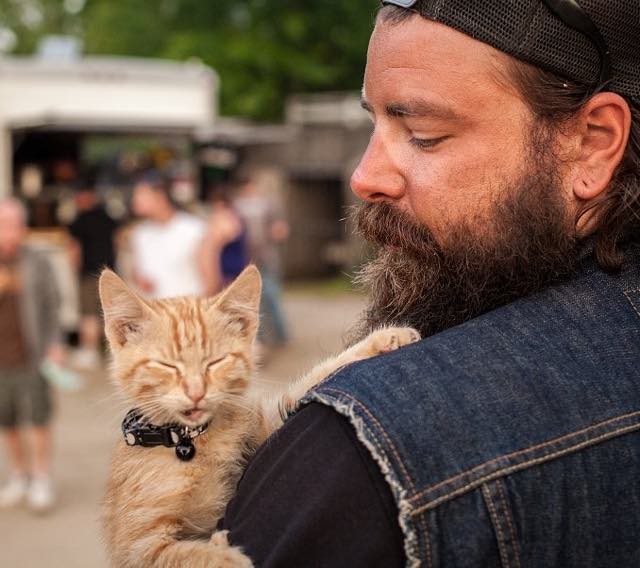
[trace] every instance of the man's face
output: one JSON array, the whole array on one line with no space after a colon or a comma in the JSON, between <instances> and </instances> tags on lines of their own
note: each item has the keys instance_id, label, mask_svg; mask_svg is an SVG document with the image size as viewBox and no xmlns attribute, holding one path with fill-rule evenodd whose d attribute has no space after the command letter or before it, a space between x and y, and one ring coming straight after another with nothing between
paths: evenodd
<instances>
[{"instance_id":1,"label":"man's face","mask_svg":"<svg viewBox=\"0 0 640 568\"><path fill-rule=\"evenodd\" d=\"M507 56L452 29L416 16L398 25L380 21L371 37L363 91L363 105L371 114L375 128L368 147L351 180L352 190L366 202L356 219L362 234L381 247L378 258L365 268L362 280L373 288L368 327L400 321L414 325L426 335L473 317L506 301L538 289L568 269L575 245L568 197L560 167L551 148L552 137L545 137L515 88L504 78Z\"/></svg>"},{"instance_id":2,"label":"man's face","mask_svg":"<svg viewBox=\"0 0 640 568\"><path fill-rule=\"evenodd\" d=\"M148 183L143 182L137 184L134 188L132 198L132 209L135 215L146 218L153 219L157 216L157 212L160 207L160 203L163 198L163 196Z\"/></svg>"},{"instance_id":3,"label":"man's face","mask_svg":"<svg viewBox=\"0 0 640 568\"><path fill-rule=\"evenodd\" d=\"M508 88L498 70L508 58L499 52L450 28L416 16L400 24L378 23L371 39L364 81L363 104L369 110L376 127L367 150L351 179L352 190L362 199L368 201L390 201L396 207L430 229L440 242L448 229L462 221L477 219L479 230L505 181L514 179L524 171L524 158L529 152L527 135L532 125L531 113L513 88Z\"/></svg>"},{"instance_id":4,"label":"man's face","mask_svg":"<svg viewBox=\"0 0 640 568\"><path fill-rule=\"evenodd\" d=\"M76 207L81 211L85 211L90 209L94 207L97 203L97 199L96 195L93 191L87 190L82 190L76 193L75 200Z\"/></svg>"}]
</instances>

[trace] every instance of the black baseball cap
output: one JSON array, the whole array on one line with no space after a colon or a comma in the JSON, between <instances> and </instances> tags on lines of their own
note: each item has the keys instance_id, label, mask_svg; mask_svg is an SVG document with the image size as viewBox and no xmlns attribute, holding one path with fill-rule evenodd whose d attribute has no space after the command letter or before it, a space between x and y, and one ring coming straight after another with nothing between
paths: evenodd
<instances>
[{"instance_id":1,"label":"black baseball cap","mask_svg":"<svg viewBox=\"0 0 640 568\"><path fill-rule=\"evenodd\" d=\"M599 89L618 93L640 108L640 0L382 0L382 5L393 5L413 11L428 19L447 25L514 57L573 81L593 87L594 91Z\"/></svg>"}]
</instances>

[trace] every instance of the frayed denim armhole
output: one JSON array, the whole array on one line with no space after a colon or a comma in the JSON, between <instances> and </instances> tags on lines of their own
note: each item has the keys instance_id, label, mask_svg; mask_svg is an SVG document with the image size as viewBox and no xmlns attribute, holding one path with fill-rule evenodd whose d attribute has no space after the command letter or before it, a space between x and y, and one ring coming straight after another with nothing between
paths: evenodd
<instances>
[{"instance_id":1,"label":"frayed denim armhole","mask_svg":"<svg viewBox=\"0 0 640 568\"><path fill-rule=\"evenodd\" d=\"M332 407L340 414L346 417L351 423L358 439L368 450L370 454L379 467L392 492L399 512L398 521L404 537L404 549L407 561L406 566L410 568L416 568L421 565L417 534L412 519L413 508L410 503L408 494L388 457L386 450L379 441L380 435L374 431L374 426L368 423L356 408L356 401L350 398L344 393L329 394L320 387L320 389L311 391L301 400L301 405L316 402Z\"/></svg>"}]
</instances>

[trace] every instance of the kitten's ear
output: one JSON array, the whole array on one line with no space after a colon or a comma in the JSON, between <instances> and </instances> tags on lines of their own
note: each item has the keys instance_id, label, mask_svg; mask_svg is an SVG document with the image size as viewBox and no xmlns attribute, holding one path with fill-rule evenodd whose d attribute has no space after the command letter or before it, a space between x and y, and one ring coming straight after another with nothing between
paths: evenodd
<instances>
[{"instance_id":1,"label":"kitten's ear","mask_svg":"<svg viewBox=\"0 0 640 568\"><path fill-rule=\"evenodd\" d=\"M133 291L111 270L105 269L102 273L99 280L99 292L105 323L105 334L112 349L117 350L138 334L143 323L149 319L151 312L146 302Z\"/></svg>"},{"instance_id":2,"label":"kitten's ear","mask_svg":"<svg viewBox=\"0 0 640 568\"><path fill-rule=\"evenodd\" d=\"M262 284L260 273L254 265L249 265L236 279L215 301L215 307L231 318L233 323L238 325L240 332L245 336L252 339L257 330L259 319L259 310Z\"/></svg>"}]
</instances>

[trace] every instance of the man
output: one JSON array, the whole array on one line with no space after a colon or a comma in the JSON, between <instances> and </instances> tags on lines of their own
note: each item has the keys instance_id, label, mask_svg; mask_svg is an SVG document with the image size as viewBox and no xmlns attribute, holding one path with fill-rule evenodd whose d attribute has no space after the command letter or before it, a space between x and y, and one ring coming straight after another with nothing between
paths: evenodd
<instances>
[{"instance_id":1,"label":"man","mask_svg":"<svg viewBox=\"0 0 640 568\"><path fill-rule=\"evenodd\" d=\"M134 187L132 203L133 213L145 219L133 229L132 240L133 264L135 282L146 295L156 298L190 295L201 295L204 291L203 277L200 270L199 256L206 229L204 222L195 216L177 209L171 198L168 180L158 172L151 171L144 174Z\"/></svg>"},{"instance_id":2,"label":"man","mask_svg":"<svg viewBox=\"0 0 640 568\"><path fill-rule=\"evenodd\" d=\"M0 491L0 507L16 506L26 498L29 506L36 511L48 510L55 503L51 475L51 441L50 426L51 402L48 386L39 372L40 363L46 357L60 364L64 359L58 315L59 301L54 279L47 261L34 251L23 246L26 234L25 211L20 201L10 199L0 201L0 422L7 446L10 475L9 481ZM23 438L18 426L23 423L30 424L28 444Z\"/></svg>"},{"instance_id":3,"label":"man","mask_svg":"<svg viewBox=\"0 0 640 568\"><path fill-rule=\"evenodd\" d=\"M379 566L628 567L640 565L640 141L640 4L635 0L467 0L462 1L394 0L381 8L369 46L362 100L375 125L367 151L352 178L352 189L366 202L356 216L360 231L381 249L360 277L373 289L362 331L393 322L415 325L426 339L397 352L350 366L318 387L299 410L250 463L221 525L259 566Z\"/></svg>"},{"instance_id":4,"label":"man","mask_svg":"<svg viewBox=\"0 0 640 568\"><path fill-rule=\"evenodd\" d=\"M284 345L288 339L287 327L280 300L280 247L289 235L289 225L283 217L273 197L267 194L262 184L255 178L249 177L240 184L239 190L233 203L246 227L248 247L251 260L260 270L262 282L261 315L263 319L260 332L261 339L268 345ZM265 333L265 324L267 324L267 330L272 333Z\"/></svg>"},{"instance_id":5,"label":"man","mask_svg":"<svg viewBox=\"0 0 640 568\"><path fill-rule=\"evenodd\" d=\"M83 185L77 193L75 199L78 215L69 227L69 231L72 237L71 252L72 263L79 273L81 318L80 325L80 347L74 359L75 364L81 368L91 369L97 366L100 356L101 327L100 308L97 286L97 276L104 267L114 267L115 261L114 240L118 224L108 214L103 204L99 202L96 194L95 179L90 178L83 180Z\"/></svg>"}]
</instances>

